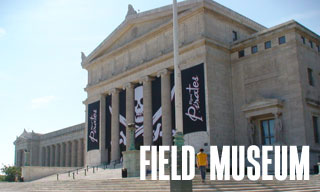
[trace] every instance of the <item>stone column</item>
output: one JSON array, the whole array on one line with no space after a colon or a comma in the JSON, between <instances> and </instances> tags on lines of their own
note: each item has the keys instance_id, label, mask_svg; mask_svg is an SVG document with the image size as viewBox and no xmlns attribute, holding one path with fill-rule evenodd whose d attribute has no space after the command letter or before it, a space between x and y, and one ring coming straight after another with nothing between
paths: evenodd
<instances>
[{"instance_id":1,"label":"stone column","mask_svg":"<svg viewBox=\"0 0 320 192\"><path fill-rule=\"evenodd\" d=\"M55 166L58 167L60 166L60 161L59 163L60 159L60 155L59 144L56 144L55 147Z\"/></svg>"},{"instance_id":2,"label":"stone column","mask_svg":"<svg viewBox=\"0 0 320 192\"><path fill-rule=\"evenodd\" d=\"M24 154L24 150L20 150L20 165L21 167L24 166L24 160L25 162L24 158L25 160Z\"/></svg>"},{"instance_id":3,"label":"stone column","mask_svg":"<svg viewBox=\"0 0 320 192\"><path fill-rule=\"evenodd\" d=\"M46 148L46 153L47 151L46 155L47 153L46 160L46 166L48 166L49 168L50 164L50 148L48 145Z\"/></svg>"},{"instance_id":4,"label":"stone column","mask_svg":"<svg viewBox=\"0 0 320 192\"><path fill-rule=\"evenodd\" d=\"M54 167L55 165L54 166L55 161L54 163L55 159L55 152L54 145L51 145L50 148L50 167Z\"/></svg>"},{"instance_id":5,"label":"stone column","mask_svg":"<svg viewBox=\"0 0 320 192\"><path fill-rule=\"evenodd\" d=\"M78 140L77 153L77 165L78 167L82 167L83 166L82 163L82 153L83 149L82 146L82 139L80 139Z\"/></svg>"},{"instance_id":6,"label":"stone column","mask_svg":"<svg viewBox=\"0 0 320 192\"><path fill-rule=\"evenodd\" d=\"M63 143L60 143L59 146L60 146L59 149L59 166L62 167L63 167L63 156L64 158L63 153Z\"/></svg>"},{"instance_id":7,"label":"stone column","mask_svg":"<svg viewBox=\"0 0 320 192\"><path fill-rule=\"evenodd\" d=\"M66 160L66 154L65 156L66 152L66 143L61 143L61 149L60 164L63 168L64 167L66 166L66 162L65 164Z\"/></svg>"},{"instance_id":8,"label":"stone column","mask_svg":"<svg viewBox=\"0 0 320 192\"><path fill-rule=\"evenodd\" d=\"M16 149L15 150L15 162L14 164L17 168L18 162L18 153Z\"/></svg>"},{"instance_id":9,"label":"stone column","mask_svg":"<svg viewBox=\"0 0 320 192\"><path fill-rule=\"evenodd\" d=\"M162 144L165 145L171 146L172 144L172 123L171 96L171 89L170 76L170 72L168 69L164 69L158 73L158 77L161 76L161 97L162 117Z\"/></svg>"},{"instance_id":10,"label":"stone column","mask_svg":"<svg viewBox=\"0 0 320 192\"><path fill-rule=\"evenodd\" d=\"M153 134L152 111L152 85L151 80L152 80L149 76L145 76L141 81L143 84L143 114L144 120L143 124L144 128L144 138L143 136L144 141L144 145L152 145L153 138Z\"/></svg>"},{"instance_id":11,"label":"stone column","mask_svg":"<svg viewBox=\"0 0 320 192\"><path fill-rule=\"evenodd\" d=\"M134 108L134 85L131 83L127 83L124 87L124 88L126 91L126 119L127 125L129 124L130 123L135 123L134 114L135 113ZM127 152L130 147L130 143L131 143L129 135L129 131L128 126L126 127L126 151L127 149Z\"/></svg>"},{"instance_id":12,"label":"stone column","mask_svg":"<svg viewBox=\"0 0 320 192\"><path fill-rule=\"evenodd\" d=\"M71 167L71 152L72 144L69 140L67 143L66 141L66 167Z\"/></svg>"},{"instance_id":13,"label":"stone column","mask_svg":"<svg viewBox=\"0 0 320 192\"><path fill-rule=\"evenodd\" d=\"M101 94L100 97L100 146L99 148L101 156L101 163L106 163L107 161L107 151L105 146L106 134L106 111L107 113L106 104L106 96L105 94Z\"/></svg>"},{"instance_id":14,"label":"stone column","mask_svg":"<svg viewBox=\"0 0 320 192\"><path fill-rule=\"evenodd\" d=\"M46 166L47 155L46 148L47 147L42 147L43 149L43 155L42 166Z\"/></svg>"},{"instance_id":15,"label":"stone column","mask_svg":"<svg viewBox=\"0 0 320 192\"><path fill-rule=\"evenodd\" d=\"M20 159L19 150L16 150L16 166L19 167L20 165Z\"/></svg>"},{"instance_id":16,"label":"stone column","mask_svg":"<svg viewBox=\"0 0 320 192\"><path fill-rule=\"evenodd\" d=\"M42 147L38 147L40 148L39 151L39 162L38 166L42 166L43 156L43 148ZM15 162L15 164L16 164L16 163Z\"/></svg>"},{"instance_id":17,"label":"stone column","mask_svg":"<svg viewBox=\"0 0 320 192\"><path fill-rule=\"evenodd\" d=\"M71 167L77 167L77 147L78 145L77 140L73 140L72 143L71 158Z\"/></svg>"},{"instance_id":18,"label":"stone column","mask_svg":"<svg viewBox=\"0 0 320 192\"><path fill-rule=\"evenodd\" d=\"M111 130L111 140L112 144L111 149L111 162L118 162L120 159L120 155L119 136L119 92L117 89L113 89L111 92L112 96L112 111Z\"/></svg>"}]
</instances>

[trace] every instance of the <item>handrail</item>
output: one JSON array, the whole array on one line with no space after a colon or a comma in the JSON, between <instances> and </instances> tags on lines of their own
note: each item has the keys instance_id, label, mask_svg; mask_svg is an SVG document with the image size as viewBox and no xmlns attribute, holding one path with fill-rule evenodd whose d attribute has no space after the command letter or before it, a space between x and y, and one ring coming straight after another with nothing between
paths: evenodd
<instances>
[{"instance_id":1,"label":"handrail","mask_svg":"<svg viewBox=\"0 0 320 192\"><path fill-rule=\"evenodd\" d=\"M88 166L88 165L82 170L84 170L84 175L87 176L87 172L89 172L89 169L93 168L92 169L93 174L97 171L98 171L100 166L101 166L103 170L108 169L108 165L106 164L100 164L102 165L94 166ZM79 175L79 170L83 169L82 168L76 168L75 170L69 171L71 170L61 173L60 174L64 174L68 173L68 177L72 176L69 174L73 173L72 174L73 179L75 179L75 174ZM114 163L109 165L112 166L113 164L113 168L114 170L116 166L120 164L121 166L121 163ZM58 172L57 177L57 181L59 181L59 174Z\"/></svg>"}]
</instances>

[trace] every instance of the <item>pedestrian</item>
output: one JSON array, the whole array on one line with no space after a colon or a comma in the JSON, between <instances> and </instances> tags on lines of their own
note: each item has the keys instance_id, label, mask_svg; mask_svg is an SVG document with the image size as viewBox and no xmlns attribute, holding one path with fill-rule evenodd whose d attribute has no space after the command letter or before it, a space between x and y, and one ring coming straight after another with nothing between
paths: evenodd
<instances>
[{"instance_id":1,"label":"pedestrian","mask_svg":"<svg viewBox=\"0 0 320 192\"><path fill-rule=\"evenodd\" d=\"M200 170L202 181L203 184L205 182L206 174L206 169L208 166L207 155L201 147L199 154L198 152L197 157L197 166Z\"/></svg>"}]
</instances>

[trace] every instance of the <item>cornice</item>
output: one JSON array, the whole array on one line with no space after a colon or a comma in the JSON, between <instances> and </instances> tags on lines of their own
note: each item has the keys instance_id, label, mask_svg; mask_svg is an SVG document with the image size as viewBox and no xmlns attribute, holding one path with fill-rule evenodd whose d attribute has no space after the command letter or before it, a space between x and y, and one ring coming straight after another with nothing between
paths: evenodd
<instances>
[{"instance_id":1,"label":"cornice","mask_svg":"<svg viewBox=\"0 0 320 192\"><path fill-rule=\"evenodd\" d=\"M100 82L96 84L87 86L85 89L87 92L95 88L103 86L110 83L114 82L132 74L136 73L144 69L173 58L173 54L172 49L171 51L165 54L159 56L149 61L146 61L141 64L140 65L126 71L108 79ZM184 45L180 47L179 53L182 54L191 50L199 47L203 45L205 45L205 38L202 37L197 40L196 40L189 44L182 44ZM118 87L121 88L123 87Z\"/></svg>"},{"instance_id":2,"label":"cornice","mask_svg":"<svg viewBox=\"0 0 320 192\"><path fill-rule=\"evenodd\" d=\"M276 26L270 28L259 32L252 35L246 39L234 42L231 46L231 52L235 52L250 46L261 42L269 38L269 39L283 34L294 31L295 32L299 32L304 34L308 34L309 38L310 36L314 42L319 44L320 42L320 37L297 22L293 20L286 22Z\"/></svg>"}]
</instances>

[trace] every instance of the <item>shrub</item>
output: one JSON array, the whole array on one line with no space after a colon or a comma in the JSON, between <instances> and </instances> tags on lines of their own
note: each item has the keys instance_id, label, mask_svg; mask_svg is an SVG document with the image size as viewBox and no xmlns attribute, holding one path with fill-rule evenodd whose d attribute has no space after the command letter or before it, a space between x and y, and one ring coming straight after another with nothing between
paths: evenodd
<instances>
[{"instance_id":1,"label":"shrub","mask_svg":"<svg viewBox=\"0 0 320 192\"><path fill-rule=\"evenodd\" d=\"M0 175L0 182L5 181L5 175Z\"/></svg>"},{"instance_id":2,"label":"shrub","mask_svg":"<svg viewBox=\"0 0 320 192\"><path fill-rule=\"evenodd\" d=\"M4 180L7 181L11 182L15 181L16 174L20 179L21 175L21 169L18 167L12 166L8 166L4 165L3 169L2 167L1 170L5 175Z\"/></svg>"}]
</instances>

